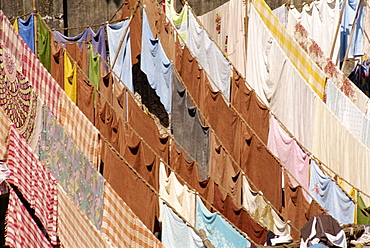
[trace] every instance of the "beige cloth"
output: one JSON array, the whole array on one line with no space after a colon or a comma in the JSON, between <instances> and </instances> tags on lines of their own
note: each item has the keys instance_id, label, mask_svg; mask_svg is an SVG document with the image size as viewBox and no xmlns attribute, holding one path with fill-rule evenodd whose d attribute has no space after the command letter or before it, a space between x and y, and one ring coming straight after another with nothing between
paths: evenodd
<instances>
[{"instance_id":1,"label":"beige cloth","mask_svg":"<svg viewBox=\"0 0 370 248\"><path fill-rule=\"evenodd\" d=\"M195 226L196 201L196 197L195 192L189 189L186 185L182 185L178 180L174 172L171 172L168 178L166 171L165 166L161 161L160 168L160 176L159 174L160 187L159 191L160 193L160 197L159 201L160 207L160 220L161 222L163 207L163 199L170 204L191 226Z\"/></svg>"}]
</instances>

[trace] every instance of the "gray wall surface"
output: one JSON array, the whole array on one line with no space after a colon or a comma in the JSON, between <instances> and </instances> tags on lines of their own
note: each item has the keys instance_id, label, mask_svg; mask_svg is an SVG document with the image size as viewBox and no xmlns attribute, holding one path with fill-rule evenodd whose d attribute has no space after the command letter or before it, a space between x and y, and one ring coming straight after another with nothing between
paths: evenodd
<instances>
[{"instance_id":1,"label":"gray wall surface","mask_svg":"<svg viewBox=\"0 0 370 248\"><path fill-rule=\"evenodd\" d=\"M10 20L11 19L33 11L33 1L35 2L36 9L45 20L50 27L56 29L61 28L78 27L102 23L111 19L117 10L125 0L4 0L0 0L0 8ZM229 0L187 0L197 15L201 15L219 6L228 1ZM286 2L288 0L265 0L271 9L277 8ZM72 29L64 32L65 35L72 36L76 35L84 29ZM297 5L305 1L302 0L293 0L289 1ZM177 9L181 8L181 3L184 0L176 0Z\"/></svg>"}]
</instances>

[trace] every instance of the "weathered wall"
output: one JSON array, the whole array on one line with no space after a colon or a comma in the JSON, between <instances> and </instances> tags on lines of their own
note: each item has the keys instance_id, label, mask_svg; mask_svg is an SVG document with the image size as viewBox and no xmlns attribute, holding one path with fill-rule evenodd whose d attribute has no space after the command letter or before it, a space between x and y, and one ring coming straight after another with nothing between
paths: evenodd
<instances>
[{"instance_id":1,"label":"weathered wall","mask_svg":"<svg viewBox=\"0 0 370 248\"><path fill-rule=\"evenodd\" d=\"M76 27L102 23L111 19L115 12L124 0L35 0L37 11L44 17L48 25L52 28ZM32 4L33 0L0 0L0 7L3 11L10 19L28 13L32 12ZM219 6L228 1L229 0L187 0L197 15L201 15ZM279 7L287 1L285 0L266 0L266 1L272 9ZM83 29L73 29L64 32L65 35L73 36L81 32ZM290 0L290 2L298 5L305 1L303 0ZM176 0L177 6L180 7L183 0Z\"/></svg>"}]
</instances>

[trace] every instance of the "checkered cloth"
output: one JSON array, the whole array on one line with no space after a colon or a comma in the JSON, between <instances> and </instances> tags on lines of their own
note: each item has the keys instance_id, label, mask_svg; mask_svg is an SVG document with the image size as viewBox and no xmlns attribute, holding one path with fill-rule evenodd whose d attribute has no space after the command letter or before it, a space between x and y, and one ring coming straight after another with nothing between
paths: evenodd
<instances>
[{"instance_id":1,"label":"checkered cloth","mask_svg":"<svg viewBox=\"0 0 370 248\"><path fill-rule=\"evenodd\" d=\"M74 204L72 200L66 193L60 185L58 186L59 208L59 227L58 232L61 243L64 247L69 248L79 247L84 248L97 247L101 248L106 247L111 247L106 240L103 239L101 234L91 223L78 207Z\"/></svg>"},{"instance_id":2,"label":"checkered cloth","mask_svg":"<svg viewBox=\"0 0 370 248\"><path fill-rule=\"evenodd\" d=\"M263 21L273 35L284 52L302 76L310 86L319 96L322 100L324 94L325 82L325 75L315 63L315 62L310 59L309 55L305 52L288 32L283 25L273 13L269 7L264 0L252 0L252 7L254 6Z\"/></svg>"},{"instance_id":3,"label":"checkered cloth","mask_svg":"<svg viewBox=\"0 0 370 248\"><path fill-rule=\"evenodd\" d=\"M45 248L49 247L53 247L46 238L28 212L26 208L21 201L13 189L10 189L10 192L8 208L6 219L6 230L5 245L12 247L21 248L30 248L41 247Z\"/></svg>"},{"instance_id":4,"label":"checkered cloth","mask_svg":"<svg viewBox=\"0 0 370 248\"><path fill-rule=\"evenodd\" d=\"M25 43L23 40L13 27L9 20L7 18L1 10L0 11L0 43L5 47L8 49L9 54L11 54L13 61L16 61L16 65L18 68L22 68L22 59L23 47Z\"/></svg>"},{"instance_id":5,"label":"checkered cloth","mask_svg":"<svg viewBox=\"0 0 370 248\"><path fill-rule=\"evenodd\" d=\"M22 60L23 64L22 71L25 77L29 80L41 99L42 99L46 106L50 109L54 116L58 117L59 113L59 106L60 94L62 90L59 85L35 55L30 49L25 42L23 48L24 50Z\"/></svg>"},{"instance_id":6,"label":"checkered cloth","mask_svg":"<svg viewBox=\"0 0 370 248\"><path fill-rule=\"evenodd\" d=\"M115 247L163 247L162 243L158 240L126 204L118 195L107 181L105 185L103 221L102 226L102 232L110 241Z\"/></svg>"},{"instance_id":7,"label":"checkered cloth","mask_svg":"<svg viewBox=\"0 0 370 248\"><path fill-rule=\"evenodd\" d=\"M98 155L100 154L99 137L99 131L80 110L75 104L67 95L63 90L60 95L60 112L58 120L64 128L69 135L93 165L98 169Z\"/></svg>"},{"instance_id":8,"label":"checkered cloth","mask_svg":"<svg viewBox=\"0 0 370 248\"><path fill-rule=\"evenodd\" d=\"M41 162L37 156L16 129L16 128L13 124L10 129L9 136L8 163L8 167L11 172L11 176L8 181L9 182L17 186L24 197L35 211L35 214L40 220L50 237L52 244L57 244L57 210L58 205L57 190L57 182Z\"/></svg>"},{"instance_id":9,"label":"checkered cloth","mask_svg":"<svg viewBox=\"0 0 370 248\"><path fill-rule=\"evenodd\" d=\"M7 154L7 143L6 143L9 133L9 129L11 124L6 114L3 110L4 109L0 108L0 159L5 158L6 158Z\"/></svg>"}]
</instances>

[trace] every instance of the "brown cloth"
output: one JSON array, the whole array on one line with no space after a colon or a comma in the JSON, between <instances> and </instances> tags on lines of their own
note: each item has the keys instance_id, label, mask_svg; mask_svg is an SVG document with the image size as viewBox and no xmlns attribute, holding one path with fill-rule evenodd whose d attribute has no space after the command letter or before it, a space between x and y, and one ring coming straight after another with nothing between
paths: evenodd
<instances>
[{"instance_id":1,"label":"brown cloth","mask_svg":"<svg viewBox=\"0 0 370 248\"><path fill-rule=\"evenodd\" d=\"M63 90L64 88L64 50L62 46L59 46L59 42L58 44L54 39L56 38L52 34L51 54L52 52L51 61L51 74L53 77L58 83Z\"/></svg>"},{"instance_id":2,"label":"brown cloth","mask_svg":"<svg viewBox=\"0 0 370 248\"><path fill-rule=\"evenodd\" d=\"M269 111L267 107L259 100L254 90L249 90L246 85L245 81L239 73L234 69L233 74L231 85L231 102L232 104L252 129L261 139L267 145L269 126Z\"/></svg>"},{"instance_id":3,"label":"brown cloth","mask_svg":"<svg viewBox=\"0 0 370 248\"><path fill-rule=\"evenodd\" d=\"M90 83L88 79L83 75L82 71L78 69L77 72L77 105L79 108L89 120L92 124L95 124L95 117L94 98L94 88Z\"/></svg>"},{"instance_id":4,"label":"brown cloth","mask_svg":"<svg viewBox=\"0 0 370 248\"><path fill-rule=\"evenodd\" d=\"M157 126L151 116L147 114L140 108L132 97L128 95L127 99L128 105L128 122L130 125L137 133L149 146L144 146L146 157L154 156L153 152L148 148L150 147L155 151L163 161L167 162L169 154L168 151L168 137L162 137L159 132ZM129 140L133 142L133 145L137 144L138 136L133 134L129 134Z\"/></svg>"},{"instance_id":5,"label":"brown cloth","mask_svg":"<svg viewBox=\"0 0 370 248\"><path fill-rule=\"evenodd\" d=\"M262 191L266 198L280 211L282 207L282 177L281 168L277 160L268 152L266 147L262 145L258 139L253 135L248 135L248 131L244 130L244 141L242 145L241 161L241 165L242 169L255 185L257 189L253 188L253 190L258 190ZM246 128L243 125L242 128Z\"/></svg>"},{"instance_id":6,"label":"brown cloth","mask_svg":"<svg viewBox=\"0 0 370 248\"><path fill-rule=\"evenodd\" d=\"M213 133L211 133L210 144L210 167L209 174L217 184L222 186L226 189L228 193L235 197L240 204L241 202L241 191L242 186L241 182L241 173L237 166L232 162L231 158L227 154L224 148L217 141ZM224 200L227 195L222 190Z\"/></svg>"},{"instance_id":7,"label":"brown cloth","mask_svg":"<svg viewBox=\"0 0 370 248\"><path fill-rule=\"evenodd\" d=\"M103 143L102 152L102 161L104 164L103 176L117 193L127 204L147 227L153 232L155 227L155 219L158 215L158 204L159 198L122 160L110 149L106 143Z\"/></svg>"},{"instance_id":8,"label":"brown cloth","mask_svg":"<svg viewBox=\"0 0 370 248\"><path fill-rule=\"evenodd\" d=\"M249 238L255 242L260 245L264 245L266 241L267 234L267 230L262 227L250 216L246 210L241 207L236 206L233 200L229 195L223 201L223 195L221 191L217 185L214 185L214 192L215 193L214 200L214 207L232 223L248 235Z\"/></svg>"},{"instance_id":9,"label":"brown cloth","mask_svg":"<svg viewBox=\"0 0 370 248\"><path fill-rule=\"evenodd\" d=\"M283 215L286 220L290 220L291 222L296 228L301 229L306 222L313 216L318 215L324 215L326 214L324 210L322 210L316 201L312 200L311 204L308 203L303 193L303 190L301 186L293 187L289 178L286 172L284 172L284 201L285 205L282 212ZM294 240L298 240L300 236L299 232L292 228L291 235Z\"/></svg>"},{"instance_id":10,"label":"brown cloth","mask_svg":"<svg viewBox=\"0 0 370 248\"><path fill-rule=\"evenodd\" d=\"M132 19L130 24L130 28L131 32L130 33L131 51L132 61L132 65L134 65L138 63L138 57L141 53L142 32L142 22L140 8L135 12L135 13L134 17Z\"/></svg>"},{"instance_id":11,"label":"brown cloth","mask_svg":"<svg viewBox=\"0 0 370 248\"><path fill-rule=\"evenodd\" d=\"M210 177L205 180L201 181L199 174L196 164L192 162L187 161L184 153L177 148L175 144L171 144L171 151L170 164L173 170L180 176L179 180L182 184L183 182L181 178L185 180L190 186L193 189L206 199L209 203L213 204L214 192L214 182Z\"/></svg>"},{"instance_id":12,"label":"brown cloth","mask_svg":"<svg viewBox=\"0 0 370 248\"><path fill-rule=\"evenodd\" d=\"M66 43L66 49L68 53L73 60L77 62L77 64L83 71L87 76L88 74L88 63L87 44L83 44L80 50L78 43Z\"/></svg>"},{"instance_id":13,"label":"brown cloth","mask_svg":"<svg viewBox=\"0 0 370 248\"><path fill-rule=\"evenodd\" d=\"M101 73L100 88L99 90L102 95L104 95L107 100L110 104L113 104L113 84L114 82L113 77L113 73L114 72L110 71L107 73L106 74L105 69L103 63L101 63L100 69Z\"/></svg>"}]
</instances>

